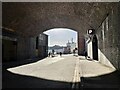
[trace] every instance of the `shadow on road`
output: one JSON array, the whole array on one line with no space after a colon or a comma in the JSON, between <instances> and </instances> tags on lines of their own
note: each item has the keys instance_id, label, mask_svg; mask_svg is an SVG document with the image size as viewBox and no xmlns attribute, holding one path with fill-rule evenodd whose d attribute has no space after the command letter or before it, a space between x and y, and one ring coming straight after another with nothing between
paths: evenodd
<instances>
[{"instance_id":1,"label":"shadow on road","mask_svg":"<svg viewBox=\"0 0 120 90\"><path fill-rule=\"evenodd\" d=\"M30 76L21 75L12 73L7 70L7 68L10 68L15 67L21 65L23 65L36 62L37 61L39 60L37 59L33 60L28 60L24 61L26 60L19 62L15 62L3 63L2 66L2 88L3 90L6 89L15 88L13 89L22 88L20 89L26 88L31 90L31 89L33 90L42 88L41 89L47 88L51 88L55 89L59 88L63 88L67 89L66 88L71 90L72 83L70 82L58 81L52 80L48 80L43 78L39 78Z\"/></svg>"},{"instance_id":2,"label":"shadow on road","mask_svg":"<svg viewBox=\"0 0 120 90\"><path fill-rule=\"evenodd\" d=\"M2 72L2 86L3 90L7 88L27 88L35 90L36 89L43 88L41 89L48 88L56 88L56 89L60 88L64 89L63 88L67 89L66 88L71 90L71 86L72 86L71 82L58 81L52 80L48 80L43 78L39 78L30 76L20 75L12 73L6 70L8 68L15 67L21 65L32 63L38 61L38 59L34 60L35 61L31 60L28 60L20 62L10 62L9 64L5 63L3 63ZM120 90L120 71L115 71L115 72L108 74L95 77L81 77L81 83L80 90L84 90L88 88L114 88L115 90L119 88Z\"/></svg>"},{"instance_id":3,"label":"shadow on road","mask_svg":"<svg viewBox=\"0 0 120 90\"><path fill-rule=\"evenodd\" d=\"M40 60L41 60L43 59L35 58L33 59L28 59L19 61L15 61L7 62L2 63L2 68L5 69L15 67L22 65L28 64L36 62Z\"/></svg>"},{"instance_id":4,"label":"shadow on road","mask_svg":"<svg viewBox=\"0 0 120 90\"><path fill-rule=\"evenodd\" d=\"M6 88L35 88L33 90L37 88L66 88L70 89L71 87L71 83L59 81L49 80L35 77L22 75L14 74L6 70L3 70L2 79L2 83L3 87L2 85L3 90Z\"/></svg>"},{"instance_id":5,"label":"shadow on road","mask_svg":"<svg viewBox=\"0 0 120 90\"><path fill-rule=\"evenodd\" d=\"M95 77L81 77L81 87L83 90L87 88L114 88L115 90L118 89L116 90L120 89L120 71L114 71L116 72L112 72L112 73L99 76Z\"/></svg>"}]
</instances>

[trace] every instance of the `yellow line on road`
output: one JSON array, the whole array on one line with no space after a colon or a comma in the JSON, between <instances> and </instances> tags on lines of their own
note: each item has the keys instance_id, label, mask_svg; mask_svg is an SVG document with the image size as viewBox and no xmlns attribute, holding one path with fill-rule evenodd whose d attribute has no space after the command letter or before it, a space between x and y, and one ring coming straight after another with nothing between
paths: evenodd
<instances>
[{"instance_id":1,"label":"yellow line on road","mask_svg":"<svg viewBox=\"0 0 120 90\"><path fill-rule=\"evenodd\" d=\"M79 63L79 59L76 59L76 63L75 67L73 80L72 85L72 89L78 89L80 84L80 76Z\"/></svg>"}]
</instances>

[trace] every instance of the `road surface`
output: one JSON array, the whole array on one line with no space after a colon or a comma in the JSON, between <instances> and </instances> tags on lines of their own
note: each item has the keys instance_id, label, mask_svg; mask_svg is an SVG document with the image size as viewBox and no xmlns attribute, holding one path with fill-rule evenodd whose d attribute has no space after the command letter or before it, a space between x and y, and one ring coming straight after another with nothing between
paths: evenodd
<instances>
[{"instance_id":1,"label":"road surface","mask_svg":"<svg viewBox=\"0 0 120 90\"><path fill-rule=\"evenodd\" d=\"M3 66L9 66L6 68L4 67L3 70L3 80L2 85L3 83L3 89L6 88L47 88L70 88L68 89L74 88L78 88L78 87L84 90L84 88L118 88L120 87L120 83L119 72L113 69L114 68L107 67L95 60L86 60L85 57L81 56L75 57L77 56L69 55L63 55L62 57L58 56L51 58L53 57L48 57L44 59L36 61L33 62L28 64L23 64L18 66L12 65L15 67L11 67L8 65L14 64L16 63L7 63L6 65L4 64ZM19 63L20 65L20 62L16 62Z\"/></svg>"},{"instance_id":2,"label":"road surface","mask_svg":"<svg viewBox=\"0 0 120 90\"><path fill-rule=\"evenodd\" d=\"M3 89L4 87L11 88L71 88L74 77L76 62L77 59L78 61L78 57L71 55L63 55L62 57L58 56L51 58L53 57L48 57L44 59L40 60L36 62L23 65L17 66L18 67L7 68L7 71L3 73Z\"/></svg>"}]
</instances>

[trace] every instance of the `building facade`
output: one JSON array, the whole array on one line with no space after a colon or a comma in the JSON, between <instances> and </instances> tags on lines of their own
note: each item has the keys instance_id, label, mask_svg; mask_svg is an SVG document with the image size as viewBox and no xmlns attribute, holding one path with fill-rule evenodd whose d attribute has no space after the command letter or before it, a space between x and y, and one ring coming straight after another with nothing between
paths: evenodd
<instances>
[{"instance_id":1,"label":"building facade","mask_svg":"<svg viewBox=\"0 0 120 90\"><path fill-rule=\"evenodd\" d=\"M41 33L43 34L41 34L37 37L36 38L36 43L37 41L36 46L36 52L37 50L36 54L37 52L37 57L42 58L44 58L48 56L48 35Z\"/></svg>"},{"instance_id":2,"label":"building facade","mask_svg":"<svg viewBox=\"0 0 120 90\"><path fill-rule=\"evenodd\" d=\"M36 57L42 58L46 56L47 56L47 52L46 54L48 44L46 43L48 43L47 39L48 41L47 37L48 39L47 35L43 35L42 33L43 38L44 37L42 41L39 37L39 46L38 44L39 48L38 46L39 55L36 55L37 42L36 37L28 37L18 34L15 32L11 30L6 28L2 28L2 34L0 38L2 41L2 60L3 62L7 62L21 60L29 59L38 58ZM43 52L40 52L41 51Z\"/></svg>"},{"instance_id":3,"label":"building facade","mask_svg":"<svg viewBox=\"0 0 120 90\"><path fill-rule=\"evenodd\" d=\"M69 53L70 54L71 52L72 54L76 47L77 47L75 42L73 42L73 38L72 38L70 43L69 40L67 44L66 42L66 47L64 48L64 52L67 53Z\"/></svg>"}]
</instances>

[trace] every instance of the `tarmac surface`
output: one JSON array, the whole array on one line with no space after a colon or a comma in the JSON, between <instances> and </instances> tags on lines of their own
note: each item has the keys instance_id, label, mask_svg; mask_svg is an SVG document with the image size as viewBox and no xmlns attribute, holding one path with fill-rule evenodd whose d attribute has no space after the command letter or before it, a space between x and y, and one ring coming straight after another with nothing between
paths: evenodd
<instances>
[{"instance_id":1,"label":"tarmac surface","mask_svg":"<svg viewBox=\"0 0 120 90\"><path fill-rule=\"evenodd\" d=\"M111 88L120 89L120 80L119 71L117 71L114 69L103 65L97 61L93 60L86 60L85 57L81 56L65 55L61 56L63 57L58 56L54 57L48 57L44 59L40 60L24 60L19 62L15 62L3 63L3 67L2 80L3 88L67 88L71 89L72 85L73 85L73 81L79 84L80 86L78 87L82 89L87 88ZM76 75L78 80L75 79ZM74 73L76 72L77 74ZM79 69L79 73L78 71ZM79 82L76 82L77 81Z\"/></svg>"},{"instance_id":2,"label":"tarmac surface","mask_svg":"<svg viewBox=\"0 0 120 90\"><path fill-rule=\"evenodd\" d=\"M3 88L71 88L71 84L74 76L74 71L77 57L76 57L72 55L63 55L61 58L60 56L54 57L48 57L44 59L36 61L36 62L31 63L14 67L5 68L8 69L3 72Z\"/></svg>"}]
</instances>

